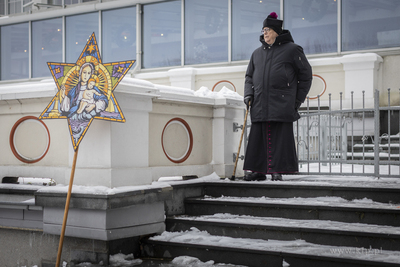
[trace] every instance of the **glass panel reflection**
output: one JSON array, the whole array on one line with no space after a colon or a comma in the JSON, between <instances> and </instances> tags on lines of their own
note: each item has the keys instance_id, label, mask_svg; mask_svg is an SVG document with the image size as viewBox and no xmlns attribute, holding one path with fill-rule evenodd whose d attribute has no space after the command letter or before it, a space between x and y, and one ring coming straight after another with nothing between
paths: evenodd
<instances>
[{"instance_id":1,"label":"glass panel reflection","mask_svg":"<svg viewBox=\"0 0 400 267\"><path fill-rule=\"evenodd\" d=\"M228 61L228 0L205 0L201 1L191 0L185 0L185 65Z\"/></svg>"},{"instance_id":2,"label":"glass panel reflection","mask_svg":"<svg viewBox=\"0 0 400 267\"><path fill-rule=\"evenodd\" d=\"M136 59L136 7L130 7L121 9L106 11L102 12L102 53L101 53L103 62L113 62L125 60L132 60Z\"/></svg>"},{"instance_id":3,"label":"glass panel reflection","mask_svg":"<svg viewBox=\"0 0 400 267\"><path fill-rule=\"evenodd\" d=\"M22 11L22 4L21 0L8 0L8 14L14 14L21 13Z\"/></svg>"},{"instance_id":4,"label":"glass panel reflection","mask_svg":"<svg viewBox=\"0 0 400 267\"><path fill-rule=\"evenodd\" d=\"M143 57L142 68L148 68L174 66L181 65L181 1L172 1L170 2L145 5L143 7Z\"/></svg>"},{"instance_id":5,"label":"glass panel reflection","mask_svg":"<svg viewBox=\"0 0 400 267\"><path fill-rule=\"evenodd\" d=\"M248 60L255 49L261 45L259 38L264 19L273 11L277 13L280 19L280 0L265 0L261 1L247 0L232 0L232 61L241 60Z\"/></svg>"},{"instance_id":6,"label":"glass panel reflection","mask_svg":"<svg viewBox=\"0 0 400 267\"><path fill-rule=\"evenodd\" d=\"M6 15L5 12L5 0L0 0L0 15Z\"/></svg>"},{"instance_id":7,"label":"glass panel reflection","mask_svg":"<svg viewBox=\"0 0 400 267\"><path fill-rule=\"evenodd\" d=\"M79 15L71 16L66 17L66 63L73 63L77 60L88 40L94 31L96 38L98 38L99 20L99 14L96 12Z\"/></svg>"},{"instance_id":8,"label":"glass panel reflection","mask_svg":"<svg viewBox=\"0 0 400 267\"><path fill-rule=\"evenodd\" d=\"M40 21L36 21L32 22L32 77L39 77L52 76L47 65L47 62L62 62L62 18L57 18L55 19L46 20Z\"/></svg>"},{"instance_id":9,"label":"glass panel reflection","mask_svg":"<svg viewBox=\"0 0 400 267\"><path fill-rule=\"evenodd\" d=\"M6 26L2 26L0 29L0 35L1 61L1 80L25 79L29 78L29 27L28 23L23 23Z\"/></svg>"},{"instance_id":10,"label":"glass panel reflection","mask_svg":"<svg viewBox=\"0 0 400 267\"><path fill-rule=\"evenodd\" d=\"M348 0L342 2L342 50L346 51L381 48L398 47L400 43L400 1L396 0L368 0L360 1Z\"/></svg>"},{"instance_id":11,"label":"glass panel reflection","mask_svg":"<svg viewBox=\"0 0 400 267\"><path fill-rule=\"evenodd\" d=\"M337 1L329 0L285 0L284 11L284 29L288 29L290 31L295 42L304 48L304 52L308 54L328 53L337 52Z\"/></svg>"}]
</instances>

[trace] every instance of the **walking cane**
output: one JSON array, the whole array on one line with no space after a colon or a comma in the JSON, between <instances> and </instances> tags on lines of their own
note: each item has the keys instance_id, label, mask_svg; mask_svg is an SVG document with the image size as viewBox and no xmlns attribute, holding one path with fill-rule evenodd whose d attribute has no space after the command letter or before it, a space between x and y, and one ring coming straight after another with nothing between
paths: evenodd
<instances>
[{"instance_id":1,"label":"walking cane","mask_svg":"<svg viewBox=\"0 0 400 267\"><path fill-rule=\"evenodd\" d=\"M233 173L232 178L231 176L230 180L235 180L235 176L237 164L241 147L244 131L247 126L247 119L248 115L249 107L251 103L250 100L246 109L246 112L244 122L243 124L241 136L239 144L238 151L236 157Z\"/></svg>"}]
</instances>

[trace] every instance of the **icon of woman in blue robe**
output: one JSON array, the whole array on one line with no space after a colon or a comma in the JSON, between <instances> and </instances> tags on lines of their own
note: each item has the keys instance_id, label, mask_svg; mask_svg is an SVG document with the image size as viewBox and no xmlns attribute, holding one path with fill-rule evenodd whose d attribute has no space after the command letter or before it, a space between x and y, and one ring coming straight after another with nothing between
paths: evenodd
<instances>
[{"instance_id":1,"label":"icon of woman in blue robe","mask_svg":"<svg viewBox=\"0 0 400 267\"><path fill-rule=\"evenodd\" d=\"M87 62L81 66L79 74L79 83L69 91L67 95L65 93L65 87L63 84L61 87L61 96L62 100L60 109L63 115L71 119L80 121L84 120L88 121L94 117L100 115L100 113L106 109L108 105L108 99L106 95L99 89L95 86L90 90L95 90L97 93L93 94L93 100L94 108L89 110L85 109L79 113L77 112L80 106L81 101L85 94L85 91L89 89L88 84L89 79L93 76L95 69L93 63Z\"/></svg>"}]
</instances>

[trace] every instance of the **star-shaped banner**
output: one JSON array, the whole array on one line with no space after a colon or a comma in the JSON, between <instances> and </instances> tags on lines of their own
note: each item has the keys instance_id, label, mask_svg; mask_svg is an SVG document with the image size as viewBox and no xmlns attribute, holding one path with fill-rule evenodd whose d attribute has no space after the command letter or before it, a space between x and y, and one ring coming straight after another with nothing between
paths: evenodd
<instances>
[{"instance_id":1,"label":"star-shaped banner","mask_svg":"<svg viewBox=\"0 0 400 267\"><path fill-rule=\"evenodd\" d=\"M135 62L135 60L133 60L103 64L100 56L94 32L84 48L76 63L47 63L58 89L57 93L39 117L39 119L50 119L67 118L72 142L75 152L88 129L94 119L100 119L121 122L125 122L125 118L113 93L113 91Z\"/></svg>"}]
</instances>

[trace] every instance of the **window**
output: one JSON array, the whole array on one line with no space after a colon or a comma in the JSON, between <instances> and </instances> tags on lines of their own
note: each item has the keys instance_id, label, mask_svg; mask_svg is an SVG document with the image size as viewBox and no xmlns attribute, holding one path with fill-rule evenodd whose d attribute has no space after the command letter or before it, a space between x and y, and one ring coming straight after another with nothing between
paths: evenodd
<instances>
[{"instance_id":1,"label":"window","mask_svg":"<svg viewBox=\"0 0 400 267\"><path fill-rule=\"evenodd\" d=\"M22 12L31 12L32 10L32 6L31 2L33 1L30 0L24 0L22 1L22 5L23 7Z\"/></svg>"},{"instance_id":2,"label":"window","mask_svg":"<svg viewBox=\"0 0 400 267\"><path fill-rule=\"evenodd\" d=\"M53 5L55 5L58 6L56 5L61 6L62 4L62 0L48 0L48 4Z\"/></svg>"},{"instance_id":3,"label":"window","mask_svg":"<svg viewBox=\"0 0 400 267\"><path fill-rule=\"evenodd\" d=\"M62 62L62 18L56 18L54 19L39 21L32 22L32 77L41 77L50 76L51 74L47 65L47 62Z\"/></svg>"},{"instance_id":4,"label":"window","mask_svg":"<svg viewBox=\"0 0 400 267\"><path fill-rule=\"evenodd\" d=\"M279 15L280 9L280 0L266 0L262 1L246 0L232 0L232 61L241 60L248 60L255 49L261 46L259 38L261 34L260 31L263 26L263 22L268 15L269 14L274 11Z\"/></svg>"},{"instance_id":5,"label":"window","mask_svg":"<svg viewBox=\"0 0 400 267\"><path fill-rule=\"evenodd\" d=\"M95 33L96 38L98 38L99 20L99 14L96 12L79 15L71 16L66 17L66 63L74 63L79 57L85 45L93 32Z\"/></svg>"},{"instance_id":6,"label":"window","mask_svg":"<svg viewBox=\"0 0 400 267\"><path fill-rule=\"evenodd\" d=\"M64 0L65 5L70 5L82 3L95 1L99 1L97 0ZM101 2L100 0L99 2Z\"/></svg>"},{"instance_id":7,"label":"window","mask_svg":"<svg viewBox=\"0 0 400 267\"><path fill-rule=\"evenodd\" d=\"M81 1L78 0L64 0L65 5L77 4Z\"/></svg>"},{"instance_id":8,"label":"window","mask_svg":"<svg viewBox=\"0 0 400 267\"><path fill-rule=\"evenodd\" d=\"M185 64L189 65L194 64L221 62L228 62L228 0L205 0L201 1L191 0L185 0Z\"/></svg>"},{"instance_id":9,"label":"window","mask_svg":"<svg viewBox=\"0 0 400 267\"><path fill-rule=\"evenodd\" d=\"M172 1L170 2L145 5L143 7L143 59L142 68L148 68L174 66L181 66L181 1Z\"/></svg>"},{"instance_id":10,"label":"window","mask_svg":"<svg viewBox=\"0 0 400 267\"><path fill-rule=\"evenodd\" d=\"M310 54L326 53L337 52L337 1L329 0L306 0L302 1L294 0L285 0L284 11L284 29L288 29L290 31L295 42L304 48L305 53Z\"/></svg>"},{"instance_id":11,"label":"window","mask_svg":"<svg viewBox=\"0 0 400 267\"><path fill-rule=\"evenodd\" d=\"M102 52L101 54L103 62L114 62L124 60L132 60L136 59L136 6L127 8L105 11L102 14Z\"/></svg>"},{"instance_id":12,"label":"window","mask_svg":"<svg viewBox=\"0 0 400 267\"><path fill-rule=\"evenodd\" d=\"M368 0L360 1L348 0L346 1L342 1L342 50L347 51L395 47L398 47L400 43L400 1L396 0Z\"/></svg>"},{"instance_id":13,"label":"window","mask_svg":"<svg viewBox=\"0 0 400 267\"><path fill-rule=\"evenodd\" d=\"M25 79L29 78L29 23L22 23L20 24L2 26L0 29L0 43L1 53L0 57L1 71L1 80Z\"/></svg>"},{"instance_id":14,"label":"window","mask_svg":"<svg viewBox=\"0 0 400 267\"><path fill-rule=\"evenodd\" d=\"M5 1L7 0L0 0L0 16L5 15L6 15L5 10Z\"/></svg>"},{"instance_id":15,"label":"window","mask_svg":"<svg viewBox=\"0 0 400 267\"><path fill-rule=\"evenodd\" d=\"M21 0L5 0L8 1L8 14L12 14L21 13L22 11L22 4Z\"/></svg>"}]
</instances>

